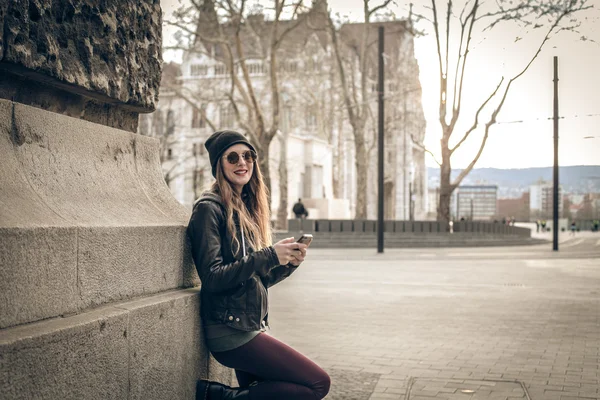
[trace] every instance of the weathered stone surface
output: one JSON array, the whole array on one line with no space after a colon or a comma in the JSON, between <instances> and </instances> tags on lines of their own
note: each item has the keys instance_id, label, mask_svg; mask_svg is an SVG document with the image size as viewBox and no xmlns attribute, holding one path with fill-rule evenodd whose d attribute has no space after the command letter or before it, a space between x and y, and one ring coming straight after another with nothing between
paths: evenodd
<instances>
[{"instance_id":1,"label":"weathered stone surface","mask_svg":"<svg viewBox=\"0 0 600 400\"><path fill-rule=\"evenodd\" d=\"M63 319L59 318L19 327L0 330L0 392L5 400L28 399L63 399L67 400L94 399L126 399L128 390L128 370L129 356L127 332L128 322L128 312L113 307Z\"/></svg>"},{"instance_id":2,"label":"weathered stone surface","mask_svg":"<svg viewBox=\"0 0 600 400\"><path fill-rule=\"evenodd\" d=\"M118 227L100 227L78 228L77 265L79 289L81 296L80 308L84 309L92 306L125 299L145 294L150 294L183 286L183 271L185 232L184 226L172 225L174 226Z\"/></svg>"},{"instance_id":3,"label":"weathered stone surface","mask_svg":"<svg viewBox=\"0 0 600 400\"><path fill-rule=\"evenodd\" d=\"M189 244L185 233L189 212L171 196L161 174L158 158L158 140L125 132L16 103L0 100L0 215L0 329L66 314L81 312L95 306L199 283L189 252Z\"/></svg>"},{"instance_id":4,"label":"weathered stone surface","mask_svg":"<svg viewBox=\"0 0 600 400\"><path fill-rule=\"evenodd\" d=\"M0 329L6 327L29 321L35 321L53 316L77 312L80 306L77 277L77 228L55 228L0 228Z\"/></svg>"},{"instance_id":5,"label":"weathered stone surface","mask_svg":"<svg viewBox=\"0 0 600 400\"><path fill-rule=\"evenodd\" d=\"M26 77L51 83L64 89L97 99L102 103L120 103L137 112L146 112L154 110L157 102L161 70L161 8L158 0L135 2L120 0L97 1L93 0L15 0L0 3L0 67Z\"/></svg>"},{"instance_id":6,"label":"weathered stone surface","mask_svg":"<svg viewBox=\"0 0 600 400\"><path fill-rule=\"evenodd\" d=\"M10 148L1 150L16 159L17 167L27 183L27 190L33 190L50 211L72 226L136 226L186 224L188 212L173 198L166 200L164 192L169 190L161 177L155 182L141 183L145 179L153 179L160 176L160 164L147 154L151 148L158 153L158 140L118 130L15 103L0 100L2 114L0 120L11 121L3 126L7 129L0 133L9 137L10 145L4 140L0 143ZM160 194L147 194L146 188L159 188ZM139 157L137 150L138 144L146 149ZM158 197L163 198L161 202L152 201Z\"/></svg>"},{"instance_id":7,"label":"weathered stone surface","mask_svg":"<svg viewBox=\"0 0 600 400\"><path fill-rule=\"evenodd\" d=\"M6 99L72 117L132 132L137 132L138 117L139 113L119 104L110 104L70 91L58 88L54 85L21 76L2 69L0 61L0 98Z\"/></svg>"},{"instance_id":8,"label":"weathered stone surface","mask_svg":"<svg viewBox=\"0 0 600 400\"><path fill-rule=\"evenodd\" d=\"M86 313L65 318L57 318L16 327L0 330L0 392L3 400L32 399L71 399L76 400L99 399L159 399L188 400L194 397L196 378L203 377L229 384L232 380L231 369L210 362L203 341L199 315L199 289L189 289L169 292L131 301L104 306Z\"/></svg>"},{"instance_id":9,"label":"weathered stone surface","mask_svg":"<svg viewBox=\"0 0 600 400\"><path fill-rule=\"evenodd\" d=\"M135 302L131 302L124 306L130 313L130 385L131 391L128 398L132 400L193 399L195 392L195 383L198 378L208 376L208 352L205 345L201 327L198 289L172 292ZM226 368L219 366L216 371Z\"/></svg>"}]
</instances>

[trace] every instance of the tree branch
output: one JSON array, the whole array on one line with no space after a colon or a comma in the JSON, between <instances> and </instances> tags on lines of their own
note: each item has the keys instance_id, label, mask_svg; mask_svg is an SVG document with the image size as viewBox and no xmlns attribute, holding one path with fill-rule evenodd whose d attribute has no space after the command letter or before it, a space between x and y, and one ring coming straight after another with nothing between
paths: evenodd
<instances>
[{"instance_id":1,"label":"tree branch","mask_svg":"<svg viewBox=\"0 0 600 400\"><path fill-rule=\"evenodd\" d=\"M410 134L411 140L412 143L418 147L423 151L431 155L434 161L441 167L442 164L438 161L435 155L420 142L415 139L413 134Z\"/></svg>"},{"instance_id":2,"label":"tree branch","mask_svg":"<svg viewBox=\"0 0 600 400\"><path fill-rule=\"evenodd\" d=\"M504 80L504 76L495 89L490 95L482 104L477 111L475 116L473 125L469 128L462 138L454 147L450 149L450 154L454 153L462 144L462 143L466 141L469 135L476 129L479 124L478 119L481 112L492 98L496 95L502 84Z\"/></svg>"}]
</instances>

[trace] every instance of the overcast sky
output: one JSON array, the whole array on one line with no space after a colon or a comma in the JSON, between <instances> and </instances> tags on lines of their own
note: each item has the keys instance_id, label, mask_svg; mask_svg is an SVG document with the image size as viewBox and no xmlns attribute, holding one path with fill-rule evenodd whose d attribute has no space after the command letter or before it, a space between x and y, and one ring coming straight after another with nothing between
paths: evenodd
<instances>
[{"instance_id":1,"label":"overcast sky","mask_svg":"<svg viewBox=\"0 0 600 400\"><path fill-rule=\"evenodd\" d=\"M551 119L553 112L553 56L559 56L560 148L559 159L560 165L600 165L600 72L600 0L590 0L596 7L578 15L582 25L577 33L563 32L550 41L526 73L513 84L506 103L498 117L499 124L493 126L486 147L476 167L518 168L552 166L553 160L553 123ZM464 92L464 118L458 128L471 125L474 113L481 101L487 97L503 75L509 77L527 63L541 42L544 32L540 28L533 34L513 25L504 25L484 34L474 33ZM424 21L420 26L427 34L415 41L415 50L420 69L420 78L423 89L423 106L427 123L425 145L439 158L439 141L441 134L438 118L439 79L436 48L431 26ZM481 136L481 131L462 145L452 159L453 168L465 167L477 152ZM353 20L362 19L362 0L329 0L330 9ZM165 20L181 0L161 0ZM398 1L393 10L400 19L408 15L408 2ZM423 0L414 0L416 11L427 12L421 6L431 2ZM164 29L164 42L169 43L174 32L170 29ZM427 166L437 166L432 157L427 156ZM164 54L167 62L175 57L171 54ZM594 41L582 41L581 35ZM454 136L461 137L458 129ZM381 3L373 0L373 4Z\"/></svg>"}]
</instances>

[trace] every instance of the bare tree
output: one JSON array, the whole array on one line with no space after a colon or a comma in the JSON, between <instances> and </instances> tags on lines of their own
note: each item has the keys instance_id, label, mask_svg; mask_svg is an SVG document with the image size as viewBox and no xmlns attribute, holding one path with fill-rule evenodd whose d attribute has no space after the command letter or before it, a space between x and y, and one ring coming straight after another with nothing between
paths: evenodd
<instances>
[{"instance_id":1,"label":"bare tree","mask_svg":"<svg viewBox=\"0 0 600 400\"><path fill-rule=\"evenodd\" d=\"M357 174L356 207L355 219L367 219L367 205L368 151L366 133L366 125L368 118L371 113L368 99L370 86L368 80L369 68L373 68L372 60L369 56L369 48L374 44L369 42L374 35L369 36L372 19L376 13L386 8L393 0L386 0L374 6L372 0L363 0L363 9L364 13L363 24L363 31L359 45L352 49L351 59L345 59L343 50L340 40L340 35L330 15L328 19L332 44L334 50L344 103L353 134L356 156L355 162ZM356 69L356 59L358 64Z\"/></svg>"},{"instance_id":2,"label":"bare tree","mask_svg":"<svg viewBox=\"0 0 600 400\"><path fill-rule=\"evenodd\" d=\"M430 17L417 15L433 24L436 39L440 86L439 93L439 121L442 130L441 149L441 162L437 161L440 166L440 186L438 210L438 220L449 222L451 195L473 168L484 150L491 127L495 124L513 83L525 73L536 59L549 39L556 34L565 30L574 30L579 26L574 14L592 7L587 0L524 0L520 1L496 0L494 10L483 11L481 0L467 0L458 17L459 41L457 46L450 45L451 40L455 37L452 29L455 25L454 4L452 0L431 0ZM546 33L526 65L511 77L501 77L495 87L480 105L475 112L472 124L462 134L458 141L452 141L459 118L465 112L462 108L464 83L469 76L464 73L472 46L475 29L483 27L482 33L498 25L510 21L531 29L546 29ZM483 129L483 135L478 150L466 168L462 170L455 180L451 180L451 160L454 153L478 127ZM489 111L489 117L481 122L480 117L484 111ZM445 12L439 8L440 3L445 3ZM451 57L452 48L456 48L457 54Z\"/></svg>"},{"instance_id":3,"label":"bare tree","mask_svg":"<svg viewBox=\"0 0 600 400\"><path fill-rule=\"evenodd\" d=\"M215 61L223 64L227 71L227 84L214 89L212 101L224 100L230 104L240 130L249 136L257 151L261 170L270 194L271 184L271 174L269 166L269 146L279 130L280 116L279 50L284 40L303 21L298 17L303 8L303 0L272 0L271 20L267 22L249 9L247 0L198 0L192 2L191 6L182 7L168 23L179 28L179 43L175 48L194 52L201 52ZM258 83L249 69L249 60L261 59L264 70L267 75L267 84ZM188 92L179 94L192 105L197 104ZM287 176L280 176L280 183L287 182ZM263 92L268 101L260 101ZM284 21L281 17L285 15L289 18ZM287 190L280 195L288 195ZM285 220L277 222L280 226Z\"/></svg>"}]
</instances>

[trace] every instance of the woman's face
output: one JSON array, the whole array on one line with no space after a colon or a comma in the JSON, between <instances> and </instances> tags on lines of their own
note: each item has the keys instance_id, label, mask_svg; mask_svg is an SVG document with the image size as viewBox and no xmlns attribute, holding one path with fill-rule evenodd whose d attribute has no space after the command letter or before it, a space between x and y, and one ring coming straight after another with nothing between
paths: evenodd
<instances>
[{"instance_id":1,"label":"woman's face","mask_svg":"<svg viewBox=\"0 0 600 400\"><path fill-rule=\"evenodd\" d=\"M248 146L242 143L238 143L228 148L223 154L221 161L225 177L231 184L238 193L241 193L242 189L250 180L253 173L254 163L248 163L242 155L246 152L252 150ZM228 155L231 153L237 153L239 157L236 163L233 164L228 161Z\"/></svg>"}]
</instances>

